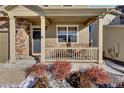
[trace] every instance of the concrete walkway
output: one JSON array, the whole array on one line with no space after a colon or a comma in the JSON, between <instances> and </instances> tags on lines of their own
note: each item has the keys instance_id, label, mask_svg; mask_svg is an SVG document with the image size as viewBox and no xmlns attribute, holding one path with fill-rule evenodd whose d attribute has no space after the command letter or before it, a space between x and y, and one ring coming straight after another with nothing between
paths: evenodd
<instances>
[{"instance_id":1,"label":"concrete walkway","mask_svg":"<svg viewBox=\"0 0 124 93\"><path fill-rule=\"evenodd\" d=\"M20 84L24 79L25 81L25 74L24 70L19 69L5 68L0 68L0 84L13 84L17 85Z\"/></svg>"},{"instance_id":2,"label":"concrete walkway","mask_svg":"<svg viewBox=\"0 0 124 93\"><path fill-rule=\"evenodd\" d=\"M17 84L17 85L21 83L21 82L25 80L25 68L26 68L33 65L34 63L35 65L35 61L31 59L24 59L26 60L20 59L22 60L16 60L18 61L14 64L12 63L0 63L0 84Z\"/></svg>"}]
</instances>

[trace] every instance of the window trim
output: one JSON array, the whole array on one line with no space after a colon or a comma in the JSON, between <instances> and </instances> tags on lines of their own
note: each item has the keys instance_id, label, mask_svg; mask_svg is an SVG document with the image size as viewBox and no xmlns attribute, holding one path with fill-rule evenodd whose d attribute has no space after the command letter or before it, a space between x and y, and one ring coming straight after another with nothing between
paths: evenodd
<instances>
[{"instance_id":1,"label":"window trim","mask_svg":"<svg viewBox=\"0 0 124 93\"><path fill-rule=\"evenodd\" d=\"M58 39L58 27L66 27L67 29L67 31L66 36L68 32L68 27L77 27L77 41L75 42L71 42L71 44L78 44L79 42L79 25L75 24L77 25L70 25L66 24L64 25L56 25L56 40L57 44L65 44L69 42L67 41L68 42L59 42ZM68 36L67 35L67 39L68 41Z\"/></svg>"}]
</instances>

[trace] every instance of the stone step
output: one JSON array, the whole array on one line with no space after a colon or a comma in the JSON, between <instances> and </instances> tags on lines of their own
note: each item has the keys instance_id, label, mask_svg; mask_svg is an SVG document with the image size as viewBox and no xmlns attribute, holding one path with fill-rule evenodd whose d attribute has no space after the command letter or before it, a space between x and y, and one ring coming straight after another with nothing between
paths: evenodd
<instances>
[{"instance_id":1,"label":"stone step","mask_svg":"<svg viewBox=\"0 0 124 93\"><path fill-rule=\"evenodd\" d=\"M31 66L36 63L36 61L31 59L17 59L17 62L15 63L8 63L0 64L0 67L7 68L26 68L30 66Z\"/></svg>"}]
</instances>

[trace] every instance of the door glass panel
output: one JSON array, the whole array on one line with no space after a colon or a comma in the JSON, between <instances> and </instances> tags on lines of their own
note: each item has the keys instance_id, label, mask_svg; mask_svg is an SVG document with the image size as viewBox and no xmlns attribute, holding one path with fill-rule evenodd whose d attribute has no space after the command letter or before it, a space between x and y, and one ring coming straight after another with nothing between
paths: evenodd
<instances>
[{"instance_id":1,"label":"door glass panel","mask_svg":"<svg viewBox=\"0 0 124 93\"><path fill-rule=\"evenodd\" d=\"M41 53L41 31L33 31L33 53Z\"/></svg>"}]
</instances>

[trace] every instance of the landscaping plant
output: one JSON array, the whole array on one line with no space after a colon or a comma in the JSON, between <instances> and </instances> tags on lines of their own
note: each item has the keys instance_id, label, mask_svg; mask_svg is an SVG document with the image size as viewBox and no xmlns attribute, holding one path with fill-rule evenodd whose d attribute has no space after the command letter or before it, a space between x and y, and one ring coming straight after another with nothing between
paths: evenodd
<instances>
[{"instance_id":1,"label":"landscaping plant","mask_svg":"<svg viewBox=\"0 0 124 93\"><path fill-rule=\"evenodd\" d=\"M28 68L26 68L26 74L29 75L30 74L31 75L42 76L44 74L48 67L46 64L36 63L38 64L35 64L32 66Z\"/></svg>"},{"instance_id":2,"label":"landscaping plant","mask_svg":"<svg viewBox=\"0 0 124 93\"><path fill-rule=\"evenodd\" d=\"M110 83L110 81L109 77L106 72L106 71L101 68L100 69L97 65L96 67L92 67L92 68L85 70L87 71L83 72L89 76L91 81L98 84L106 84Z\"/></svg>"},{"instance_id":3,"label":"landscaping plant","mask_svg":"<svg viewBox=\"0 0 124 93\"><path fill-rule=\"evenodd\" d=\"M117 84L116 88L124 88L124 82L119 82L119 84Z\"/></svg>"},{"instance_id":4,"label":"landscaping plant","mask_svg":"<svg viewBox=\"0 0 124 93\"><path fill-rule=\"evenodd\" d=\"M97 88L113 88L113 86L109 83L107 84L95 84Z\"/></svg>"},{"instance_id":5,"label":"landscaping plant","mask_svg":"<svg viewBox=\"0 0 124 93\"><path fill-rule=\"evenodd\" d=\"M62 61L58 61L54 62L54 64L52 66L52 73L54 78L58 80L64 80L65 78L66 77L70 74L71 70L71 63L70 62Z\"/></svg>"},{"instance_id":6,"label":"landscaping plant","mask_svg":"<svg viewBox=\"0 0 124 93\"><path fill-rule=\"evenodd\" d=\"M93 84L91 82L89 78L90 77L85 74L79 71L77 72L75 72L71 74L70 73L70 77L66 79L72 87L77 88L91 88Z\"/></svg>"},{"instance_id":7,"label":"landscaping plant","mask_svg":"<svg viewBox=\"0 0 124 93\"><path fill-rule=\"evenodd\" d=\"M48 78L45 76L41 76L43 77L39 77L36 81L32 88L48 88L49 84Z\"/></svg>"},{"instance_id":8,"label":"landscaping plant","mask_svg":"<svg viewBox=\"0 0 124 93\"><path fill-rule=\"evenodd\" d=\"M79 87L82 88L91 88L92 86L92 84L89 78L86 74L82 75L80 78L80 82Z\"/></svg>"}]
</instances>

